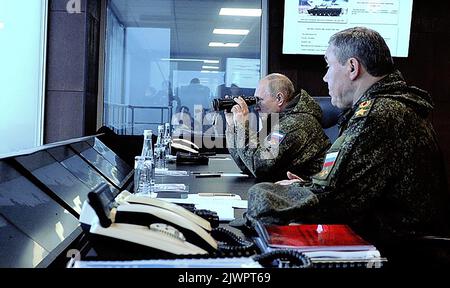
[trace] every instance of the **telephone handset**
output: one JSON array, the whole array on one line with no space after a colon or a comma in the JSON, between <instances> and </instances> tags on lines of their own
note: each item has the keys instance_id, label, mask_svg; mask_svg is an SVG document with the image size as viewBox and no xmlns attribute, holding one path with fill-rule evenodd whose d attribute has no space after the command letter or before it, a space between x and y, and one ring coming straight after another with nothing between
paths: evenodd
<instances>
[{"instance_id":1,"label":"telephone handset","mask_svg":"<svg viewBox=\"0 0 450 288\"><path fill-rule=\"evenodd\" d=\"M179 138L176 138L172 140L172 142L171 147L179 150L191 153L198 154L200 149L196 144L188 140Z\"/></svg>"},{"instance_id":2,"label":"telephone handset","mask_svg":"<svg viewBox=\"0 0 450 288\"><path fill-rule=\"evenodd\" d=\"M208 252L216 251L219 246L216 241L205 229L188 219L170 210L155 206L138 204L124 204L119 206L111 211L111 217L114 223L125 223L143 226L147 226L151 223L159 223L168 225L179 231L186 239L189 242Z\"/></svg>"},{"instance_id":3,"label":"telephone handset","mask_svg":"<svg viewBox=\"0 0 450 288\"><path fill-rule=\"evenodd\" d=\"M232 232L220 227L213 229L206 220L181 207L176 204L157 199L141 196L133 195L124 190L116 199L116 208L106 209L111 203L102 203L101 198L97 193L92 192L88 194L88 201L85 201L80 217L80 221L84 230L89 232L88 235L101 241L97 246L103 249L106 245L109 249L107 253L117 254L121 250L128 257L141 258L145 255L149 259L155 256L163 258L179 257L183 255L190 258L194 255L226 256L233 255L250 255L255 252L254 243L243 240ZM133 257L129 255L132 250L134 252Z\"/></svg>"},{"instance_id":4,"label":"telephone handset","mask_svg":"<svg viewBox=\"0 0 450 288\"><path fill-rule=\"evenodd\" d=\"M137 257L145 255L154 255L166 257L176 255L183 255L208 254L209 252L217 250L217 243L208 232L201 227L187 219L171 211L161 208L136 204L130 204L120 205L116 208L111 209L111 213L107 214L105 208L107 203L103 203L98 194L91 191L88 195L88 200L84 202L80 218L83 230L87 231L89 236L93 238L93 243L102 251L112 255L105 255L110 258L115 256L111 254L118 254L132 252ZM131 221L125 223L117 220L127 218ZM149 221L144 225L143 223L145 218ZM129 250L123 252L121 249ZM193 244L191 241L197 241Z\"/></svg>"},{"instance_id":5,"label":"telephone handset","mask_svg":"<svg viewBox=\"0 0 450 288\"><path fill-rule=\"evenodd\" d=\"M189 220L195 223L207 231L211 231L211 226L210 222L199 216L180 206L170 202L154 198L143 196L136 195L126 191L123 191L120 196L123 197L123 200L120 200L122 205L125 202L132 204L138 204L149 205L158 207L172 211Z\"/></svg>"}]
</instances>

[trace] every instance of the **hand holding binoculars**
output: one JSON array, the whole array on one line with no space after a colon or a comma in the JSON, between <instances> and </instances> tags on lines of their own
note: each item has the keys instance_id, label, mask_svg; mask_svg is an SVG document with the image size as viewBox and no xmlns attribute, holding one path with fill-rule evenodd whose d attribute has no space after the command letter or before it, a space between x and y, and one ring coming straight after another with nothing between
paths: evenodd
<instances>
[{"instance_id":1,"label":"hand holding binoculars","mask_svg":"<svg viewBox=\"0 0 450 288\"><path fill-rule=\"evenodd\" d=\"M235 97L223 99L214 99L212 103L212 106L215 111L219 111L226 110L226 112L230 113L233 106L238 104L233 100L238 97L240 96L235 96ZM258 100L258 98L254 96L241 96L249 107L250 106L257 104Z\"/></svg>"}]
</instances>

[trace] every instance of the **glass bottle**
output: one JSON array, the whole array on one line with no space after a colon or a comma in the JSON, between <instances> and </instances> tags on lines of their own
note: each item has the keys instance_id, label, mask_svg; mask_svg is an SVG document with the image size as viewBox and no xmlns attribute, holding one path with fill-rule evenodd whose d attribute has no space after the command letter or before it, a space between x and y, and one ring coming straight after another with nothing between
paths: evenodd
<instances>
[{"instance_id":1,"label":"glass bottle","mask_svg":"<svg viewBox=\"0 0 450 288\"><path fill-rule=\"evenodd\" d=\"M164 134L164 126L159 124L158 129L158 135L154 153L155 155L155 169L162 170L166 170L165 159L165 155Z\"/></svg>"}]
</instances>

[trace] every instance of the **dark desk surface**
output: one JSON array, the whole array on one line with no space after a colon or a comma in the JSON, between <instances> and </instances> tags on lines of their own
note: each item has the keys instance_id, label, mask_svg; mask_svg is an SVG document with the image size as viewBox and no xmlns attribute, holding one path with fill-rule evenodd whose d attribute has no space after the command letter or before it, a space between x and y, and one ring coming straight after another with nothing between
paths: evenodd
<instances>
[{"instance_id":1,"label":"dark desk surface","mask_svg":"<svg viewBox=\"0 0 450 288\"><path fill-rule=\"evenodd\" d=\"M247 177L225 176L209 178L198 178L193 175L192 172L210 173L241 173L241 171L232 159L230 155L221 154L216 156L211 157L208 165L176 164L168 164L168 170L180 170L189 172L189 176L162 176L156 177L156 183L177 183L189 185L189 193L220 192L233 193L241 196L242 199L247 199L247 192L250 187L256 183L256 179L252 177Z\"/></svg>"}]
</instances>

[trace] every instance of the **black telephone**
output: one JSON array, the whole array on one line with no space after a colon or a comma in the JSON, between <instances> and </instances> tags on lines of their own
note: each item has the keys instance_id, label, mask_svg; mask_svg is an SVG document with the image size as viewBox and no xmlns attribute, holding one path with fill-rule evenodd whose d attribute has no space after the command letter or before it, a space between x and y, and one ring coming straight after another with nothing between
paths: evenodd
<instances>
[{"instance_id":1,"label":"black telephone","mask_svg":"<svg viewBox=\"0 0 450 288\"><path fill-rule=\"evenodd\" d=\"M105 203L100 194L92 192L88 194L88 199L83 205L80 220L83 229L88 232L99 258L111 260L115 259L170 258L191 255L217 255L231 249L229 245L222 245L214 237L223 239L229 243L250 251L254 244L243 240L228 231L221 228L213 229L208 221L182 207L175 204L158 199L142 196L138 196L125 191L116 198L115 207L109 208L112 203Z\"/></svg>"}]
</instances>

